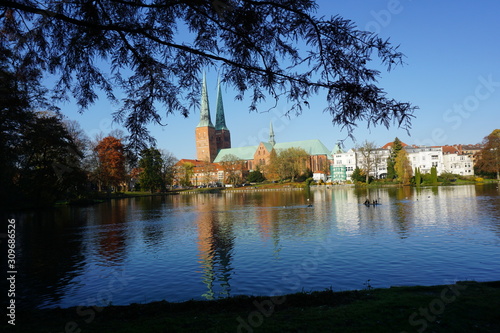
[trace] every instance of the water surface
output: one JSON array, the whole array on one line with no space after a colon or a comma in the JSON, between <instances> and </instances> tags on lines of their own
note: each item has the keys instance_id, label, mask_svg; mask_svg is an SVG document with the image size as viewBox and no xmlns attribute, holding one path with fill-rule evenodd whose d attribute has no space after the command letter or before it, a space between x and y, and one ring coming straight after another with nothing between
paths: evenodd
<instances>
[{"instance_id":1,"label":"water surface","mask_svg":"<svg viewBox=\"0 0 500 333\"><path fill-rule=\"evenodd\" d=\"M496 186L478 185L414 189L405 188L357 189L350 187L312 189L309 203L305 191L285 191L180 195L123 199L88 207L64 207L49 211L17 214L18 286L17 302L22 306L43 308L114 304L119 305L165 300L175 302L193 299L213 299L242 294L253 295L270 295L332 288L336 290L363 289L368 281L372 287L387 287L395 285L434 285L469 279L479 281L500 280L500 193ZM362 204L367 197L378 200L383 205L367 207Z\"/></svg>"}]
</instances>

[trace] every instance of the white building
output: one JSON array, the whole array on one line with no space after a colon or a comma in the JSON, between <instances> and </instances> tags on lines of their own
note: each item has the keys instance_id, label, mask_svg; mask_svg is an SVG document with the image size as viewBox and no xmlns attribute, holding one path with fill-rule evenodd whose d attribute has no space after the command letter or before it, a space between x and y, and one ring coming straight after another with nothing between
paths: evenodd
<instances>
[{"instance_id":1,"label":"white building","mask_svg":"<svg viewBox=\"0 0 500 333\"><path fill-rule=\"evenodd\" d=\"M420 168L421 174L430 173L432 167L436 167L438 175L447 172L463 176L474 175L473 162L471 155L462 154L456 148L448 146L440 147L427 147L405 146L412 169ZM361 152L351 149L345 153L339 150L331 153L334 159L333 163L333 167L345 167L346 171L346 180L350 180L354 170L357 166L361 169L366 167L365 158ZM378 179L387 177L387 160L390 156L391 150L389 145L389 148L382 148L374 150L370 154L370 176Z\"/></svg>"},{"instance_id":2,"label":"white building","mask_svg":"<svg viewBox=\"0 0 500 333\"><path fill-rule=\"evenodd\" d=\"M420 168L421 174L430 173L433 166L436 167L438 175L444 171L444 162L443 158L442 147L413 147L407 146L404 148L407 152L413 170L416 168Z\"/></svg>"},{"instance_id":3,"label":"white building","mask_svg":"<svg viewBox=\"0 0 500 333\"><path fill-rule=\"evenodd\" d=\"M346 179L343 180L350 180L353 172L357 165L357 156L356 152L352 149L350 149L350 150L346 152L342 152L338 151L334 154L333 155L334 160L333 163L333 167L345 167L346 173Z\"/></svg>"},{"instance_id":4,"label":"white building","mask_svg":"<svg viewBox=\"0 0 500 333\"><path fill-rule=\"evenodd\" d=\"M454 174L462 176L470 176L474 175L474 158L472 154L468 154L464 153L461 149L455 146L442 146L443 152L444 172L448 172Z\"/></svg>"}]
</instances>

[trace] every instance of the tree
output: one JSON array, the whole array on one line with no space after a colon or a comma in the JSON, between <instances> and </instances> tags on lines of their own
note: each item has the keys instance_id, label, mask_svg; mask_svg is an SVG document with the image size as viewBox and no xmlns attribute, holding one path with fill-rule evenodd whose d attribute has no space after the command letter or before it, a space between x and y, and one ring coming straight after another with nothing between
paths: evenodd
<instances>
[{"instance_id":1,"label":"tree","mask_svg":"<svg viewBox=\"0 0 500 333\"><path fill-rule=\"evenodd\" d=\"M279 170L279 165L277 159L277 154L276 149L272 149L270 153L269 159L269 163L263 166L264 169L263 169L266 179L274 181L276 181L280 179Z\"/></svg>"},{"instance_id":2,"label":"tree","mask_svg":"<svg viewBox=\"0 0 500 333\"><path fill-rule=\"evenodd\" d=\"M418 187L420 187L422 180L422 176L420 170L420 168L415 167L415 185Z\"/></svg>"},{"instance_id":3,"label":"tree","mask_svg":"<svg viewBox=\"0 0 500 333\"><path fill-rule=\"evenodd\" d=\"M395 160L395 165L394 167L397 175L397 179L401 184L405 184L405 185L410 183L410 180L413 175L412 169L408 156L408 154L405 149L401 149L398 153Z\"/></svg>"},{"instance_id":4,"label":"tree","mask_svg":"<svg viewBox=\"0 0 500 333\"><path fill-rule=\"evenodd\" d=\"M397 176L394 166L395 166L395 160L399 152L403 147L401 141L396 137L393 142L393 146L392 144L391 149L390 155L387 161L387 178L390 179L395 179Z\"/></svg>"},{"instance_id":5,"label":"tree","mask_svg":"<svg viewBox=\"0 0 500 333\"><path fill-rule=\"evenodd\" d=\"M262 182L266 179L265 178L261 171L259 166L257 166L256 169L250 172L247 177L247 181L253 183L253 182L257 183Z\"/></svg>"},{"instance_id":6,"label":"tree","mask_svg":"<svg viewBox=\"0 0 500 333\"><path fill-rule=\"evenodd\" d=\"M181 165L180 172L180 185L188 187L188 186L192 186L191 179L194 173L194 166L191 162L186 162Z\"/></svg>"},{"instance_id":7,"label":"tree","mask_svg":"<svg viewBox=\"0 0 500 333\"><path fill-rule=\"evenodd\" d=\"M235 185L242 182L243 173L244 161L241 160L236 156L232 154L228 154L223 157L220 163L224 169L226 181L227 183Z\"/></svg>"},{"instance_id":8,"label":"tree","mask_svg":"<svg viewBox=\"0 0 500 333\"><path fill-rule=\"evenodd\" d=\"M1 172L0 181L0 204L10 208L16 205L44 206L53 204L56 200L75 198L84 191L85 176L81 168L82 153L61 115L54 110L45 100L45 91L40 84L40 72L29 65L21 62L0 43L0 168ZM42 112L35 112L34 109L47 110Z\"/></svg>"},{"instance_id":9,"label":"tree","mask_svg":"<svg viewBox=\"0 0 500 333\"><path fill-rule=\"evenodd\" d=\"M438 183L437 169L434 165L433 167L432 165L430 175L430 180L433 185L437 185Z\"/></svg>"},{"instance_id":10,"label":"tree","mask_svg":"<svg viewBox=\"0 0 500 333\"><path fill-rule=\"evenodd\" d=\"M366 140L363 144L356 149L361 154L362 158L360 162L362 166L362 170L365 175L365 181L368 185L369 181L370 173L375 165L379 163L380 161L376 159L374 155L376 148L375 142L370 142Z\"/></svg>"},{"instance_id":11,"label":"tree","mask_svg":"<svg viewBox=\"0 0 500 333\"><path fill-rule=\"evenodd\" d=\"M174 167L178 160L177 159L171 152L164 150L160 150L161 154L162 162L161 172L162 180L163 185L167 185L171 186L173 184L175 171L175 167ZM166 190L166 188L162 188L162 190Z\"/></svg>"},{"instance_id":12,"label":"tree","mask_svg":"<svg viewBox=\"0 0 500 333\"><path fill-rule=\"evenodd\" d=\"M82 153L78 148L59 115L48 112L37 112L33 122L23 129L23 141L20 147L21 155L19 166L18 183L27 200L32 200L35 205L48 205L59 199L75 197L83 191L86 177L81 168Z\"/></svg>"},{"instance_id":13,"label":"tree","mask_svg":"<svg viewBox=\"0 0 500 333\"><path fill-rule=\"evenodd\" d=\"M0 24L9 51L14 52L25 63L45 69L58 77L54 96L65 100L70 92L82 110L89 108L98 98L97 91L102 90L110 100L115 101L114 88L126 93L120 110L114 114L116 120L121 121L130 132L132 145L150 138L146 125L152 122L161 124L163 120L157 109L167 110L167 114L178 112L187 117L190 108L197 104L200 86L199 79L202 69L217 69L223 82L235 88L238 93L237 99L242 99L246 92L251 92L249 110L256 110L258 104L269 95L277 101L281 98L290 102L288 112L300 114L309 104L308 100L314 95L325 92L327 102L325 112L331 113L333 124L348 128L350 134L357 121L367 121L368 125L382 125L389 127L392 122L409 131L415 106L388 98L383 89L376 85L381 71L369 67L377 56L387 71L401 64L404 56L397 47L373 33L359 30L352 22L339 16L316 18L317 4L310 0L282 1L229 0L129 1L73 1L55 0L48 2L25 0L3 0L2 5L3 19ZM101 68L96 63L108 64Z\"/></svg>"},{"instance_id":14,"label":"tree","mask_svg":"<svg viewBox=\"0 0 500 333\"><path fill-rule=\"evenodd\" d=\"M362 170L358 167L356 167L353 172L351 176L351 178L353 181L354 182L362 182L366 180Z\"/></svg>"},{"instance_id":15,"label":"tree","mask_svg":"<svg viewBox=\"0 0 500 333\"><path fill-rule=\"evenodd\" d=\"M306 172L307 168L307 162L309 158L309 154L305 150L301 148L292 147L290 148L278 151L275 156L271 156L270 162L272 163L271 169L273 169L281 180L289 179L293 182L295 178Z\"/></svg>"},{"instance_id":16,"label":"tree","mask_svg":"<svg viewBox=\"0 0 500 333\"><path fill-rule=\"evenodd\" d=\"M0 203L5 204L7 207L24 200L20 191L19 184L15 182L19 177L19 170L23 153L21 149L24 141L23 132L33 124L36 116L32 109L47 109L44 97L45 92L40 85L40 71L34 69L30 66L19 61L10 50L5 48L5 40L1 37L0 42L0 157L0 168L1 172L0 181Z\"/></svg>"},{"instance_id":17,"label":"tree","mask_svg":"<svg viewBox=\"0 0 500 333\"><path fill-rule=\"evenodd\" d=\"M98 156L99 163L98 172L100 184L110 187L116 191L120 188L121 184L125 181L126 174L125 167L125 150L122 141L112 136L107 136L100 141L95 148ZM101 190L101 186L99 186L99 190Z\"/></svg>"},{"instance_id":18,"label":"tree","mask_svg":"<svg viewBox=\"0 0 500 333\"><path fill-rule=\"evenodd\" d=\"M484 148L480 152L480 157L477 164L477 170L484 172L491 172L496 173L496 177L500 182L500 129L495 129L494 131L484 138L483 142Z\"/></svg>"},{"instance_id":19,"label":"tree","mask_svg":"<svg viewBox=\"0 0 500 333\"><path fill-rule=\"evenodd\" d=\"M139 161L139 167L141 168L141 172L139 176L139 180L141 185L141 190L148 190L152 193L157 190L161 190L164 186L163 183L162 170L163 162L160 151L158 149L151 147L152 148L144 149L141 153L141 157Z\"/></svg>"}]
</instances>

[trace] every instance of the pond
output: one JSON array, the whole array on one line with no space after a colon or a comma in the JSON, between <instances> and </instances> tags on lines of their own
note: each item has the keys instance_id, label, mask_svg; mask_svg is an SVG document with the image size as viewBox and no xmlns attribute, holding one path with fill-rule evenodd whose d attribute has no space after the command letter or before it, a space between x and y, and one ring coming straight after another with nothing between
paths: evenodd
<instances>
[{"instance_id":1,"label":"pond","mask_svg":"<svg viewBox=\"0 0 500 333\"><path fill-rule=\"evenodd\" d=\"M494 184L420 188L392 188L364 189L340 186L302 191L277 191L231 192L212 194L192 194L122 199L87 207L63 207L47 211L17 213L10 216L16 219L17 275L16 303L21 307L41 308L140 303L163 300L178 302L194 299L214 299L239 295L276 295L331 288L335 291L401 285L430 285L451 283L460 280L500 280L500 189ZM362 203L368 198L379 201L380 205L367 207Z\"/></svg>"}]
</instances>

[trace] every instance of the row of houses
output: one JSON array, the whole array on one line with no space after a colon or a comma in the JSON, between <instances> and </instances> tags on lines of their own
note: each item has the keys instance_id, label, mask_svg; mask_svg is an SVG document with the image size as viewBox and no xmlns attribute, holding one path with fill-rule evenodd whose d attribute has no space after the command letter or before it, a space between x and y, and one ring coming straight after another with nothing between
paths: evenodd
<instances>
[{"instance_id":1,"label":"row of houses","mask_svg":"<svg viewBox=\"0 0 500 333\"><path fill-rule=\"evenodd\" d=\"M337 144L331 152L318 140L306 140L272 145L261 142L258 146L222 149L214 162L204 161L193 159L182 159L177 163L176 182L180 184L185 172L184 164L189 163L192 167L191 182L194 186L226 183L228 175L236 172L240 178L244 178L258 167L262 172L266 173L266 167L270 162L270 154L273 149L281 150L293 147L304 149L309 155L307 166L313 173L314 180L329 182L345 182L351 179L352 174L356 168L365 169L369 165L369 175L376 179L382 179L387 177L388 159L391 154L392 142L371 151L369 155L370 162L366 161L366 154L361 153L359 149L350 149L344 152ZM480 146L411 146L403 144L404 148L408 154L408 158L412 169L419 168L422 173L430 173L432 167L436 168L438 174L450 173L462 176L473 176L475 157L480 150ZM223 158L230 155L238 157L236 163L225 163Z\"/></svg>"},{"instance_id":2,"label":"row of houses","mask_svg":"<svg viewBox=\"0 0 500 333\"><path fill-rule=\"evenodd\" d=\"M469 145L465 146L461 145L449 146L411 146L401 143L408 154L408 158L412 169L419 168L422 173L430 173L432 167L436 168L438 175L444 173L450 173L462 176L470 176L474 175L474 163L478 153L481 149L481 145ZM337 145L332 153L331 180L341 182L350 179L355 169L358 167L362 169L369 165L370 170L369 175L376 179L387 178L388 159L391 154L393 141L381 147L373 150L369 155L370 161L366 161L366 156L360 150L351 149L344 153Z\"/></svg>"}]
</instances>

